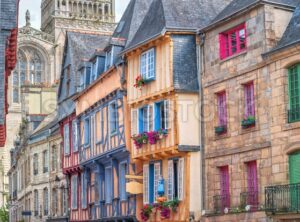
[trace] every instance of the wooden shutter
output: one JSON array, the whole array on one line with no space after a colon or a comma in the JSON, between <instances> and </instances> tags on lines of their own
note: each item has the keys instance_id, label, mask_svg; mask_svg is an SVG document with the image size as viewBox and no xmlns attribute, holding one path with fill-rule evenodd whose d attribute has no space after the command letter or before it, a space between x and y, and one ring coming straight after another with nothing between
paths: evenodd
<instances>
[{"instance_id":1,"label":"wooden shutter","mask_svg":"<svg viewBox=\"0 0 300 222\"><path fill-rule=\"evenodd\" d=\"M154 127L153 129L154 123L153 125L154 118L153 120L154 111L153 106L152 104L148 106L148 128L147 132L153 131Z\"/></svg>"},{"instance_id":2,"label":"wooden shutter","mask_svg":"<svg viewBox=\"0 0 300 222\"><path fill-rule=\"evenodd\" d=\"M71 183L71 187L72 197L71 199L72 209L77 209L77 205L78 199L77 195L78 185L78 177L77 175L73 175L72 178Z\"/></svg>"},{"instance_id":3,"label":"wooden shutter","mask_svg":"<svg viewBox=\"0 0 300 222\"><path fill-rule=\"evenodd\" d=\"M70 153L70 138L69 140L70 133L69 124L65 124L64 127L64 147L65 155L71 154Z\"/></svg>"},{"instance_id":4,"label":"wooden shutter","mask_svg":"<svg viewBox=\"0 0 300 222\"><path fill-rule=\"evenodd\" d=\"M149 165L147 164L146 163L143 167L143 198L144 204L148 204L149 202Z\"/></svg>"},{"instance_id":5,"label":"wooden shutter","mask_svg":"<svg viewBox=\"0 0 300 222\"><path fill-rule=\"evenodd\" d=\"M256 161L252 161L248 163L247 164L247 174L248 192L256 192L258 191L257 180L257 166Z\"/></svg>"},{"instance_id":6,"label":"wooden shutter","mask_svg":"<svg viewBox=\"0 0 300 222\"><path fill-rule=\"evenodd\" d=\"M248 118L250 116L255 116L255 106L254 89L254 83L253 82L246 84L244 87L245 105L245 118Z\"/></svg>"},{"instance_id":7,"label":"wooden shutter","mask_svg":"<svg viewBox=\"0 0 300 222\"><path fill-rule=\"evenodd\" d=\"M87 176L85 171L81 176L81 192L82 204L82 208L85 209L87 208Z\"/></svg>"},{"instance_id":8,"label":"wooden shutter","mask_svg":"<svg viewBox=\"0 0 300 222\"><path fill-rule=\"evenodd\" d=\"M293 184L300 183L300 152L294 154L289 156L289 167L290 179L290 183Z\"/></svg>"},{"instance_id":9,"label":"wooden shutter","mask_svg":"<svg viewBox=\"0 0 300 222\"><path fill-rule=\"evenodd\" d=\"M78 151L78 133L77 124L76 120L73 120L72 123L72 131L73 151L74 152Z\"/></svg>"},{"instance_id":10,"label":"wooden shutter","mask_svg":"<svg viewBox=\"0 0 300 222\"><path fill-rule=\"evenodd\" d=\"M170 102L169 100L165 100L164 103L164 118L165 124L164 122L165 126L165 129L169 129L170 127L170 123L169 125L170 121Z\"/></svg>"},{"instance_id":11,"label":"wooden shutter","mask_svg":"<svg viewBox=\"0 0 300 222\"><path fill-rule=\"evenodd\" d=\"M174 169L173 160L168 160L168 175L167 188L168 186L167 193L167 197L169 201L173 200L174 194Z\"/></svg>"},{"instance_id":12,"label":"wooden shutter","mask_svg":"<svg viewBox=\"0 0 300 222\"><path fill-rule=\"evenodd\" d=\"M179 200L183 200L184 196L184 158L180 158L178 162L178 198Z\"/></svg>"},{"instance_id":13,"label":"wooden shutter","mask_svg":"<svg viewBox=\"0 0 300 222\"><path fill-rule=\"evenodd\" d=\"M112 191L113 187L112 182L112 169L110 168L106 168L105 171L105 197L106 203L111 203L112 201Z\"/></svg>"},{"instance_id":14,"label":"wooden shutter","mask_svg":"<svg viewBox=\"0 0 300 222\"><path fill-rule=\"evenodd\" d=\"M221 59L225 59L228 55L228 35L223 33L222 32L219 36L219 41L220 53L220 57Z\"/></svg>"},{"instance_id":15,"label":"wooden shutter","mask_svg":"<svg viewBox=\"0 0 300 222\"><path fill-rule=\"evenodd\" d=\"M154 202L156 202L156 198L158 197L158 184L161 173L161 164L162 163L158 162L154 164Z\"/></svg>"},{"instance_id":16,"label":"wooden shutter","mask_svg":"<svg viewBox=\"0 0 300 222\"><path fill-rule=\"evenodd\" d=\"M90 137L91 151L91 155L94 155L94 151L95 137L95 115L94 113L91 117L91 122L90 126L91 124L90 129L91 129L90 132L91 130Z\"/></svg>"},{"instance_id":17,"label":"wooden shutter","mask_svg":"<svg viewBox=\"0 0 300 222\"><path fill-rule=\"evenodd\" d=\"M227 112L226 108L227 110L226 101L226 92L222 92L217 94L218 106L218 114L219 126L226 126L227 124Z\"/></svg>"},{"instance_id":18,"label":"wooden shutter","mask_svg":"<svg viewBox=\"0 0 300 222\"><path fill-rule=\"evenodd\" d=\"M132 109L131 114L131 133L132 137L133 135L137 135L138 133L138 113L137 109Z\"/></svg>"},{"instance_id":19,"label":"wooden shutter","mask_svg":"<svg viewBox=\"0 0 300 222\"><path fill-rule=\"evenodd\" d=\"M223 201L222 205L226 207L230 207L229 188L230 190L229 183L229 170L228 166L225 166L220 168L220 184L222 200Z\"/></svg>"}]
</instances>

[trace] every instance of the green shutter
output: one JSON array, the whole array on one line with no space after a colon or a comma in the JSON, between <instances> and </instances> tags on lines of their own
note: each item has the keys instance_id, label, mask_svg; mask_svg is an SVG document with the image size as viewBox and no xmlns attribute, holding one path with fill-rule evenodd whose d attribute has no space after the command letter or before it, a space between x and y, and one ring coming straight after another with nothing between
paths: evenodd
<instances>
[{"instance_id":1,"label":"green shutter","mask_svg":"<svg viewBox=\"0 0 300 222\"><path fill-rule=\"evenodd\" d=\"M289 68L288 75L289 103L289 112L288 116L289 122L291 122L300 121L300 108L299 110L300 104L300 94L299 96L300 90L299 91L300 87L300 65L296 65Z\"/></svg>"},{"instance_id":2,"label":"green shutter","mask_svg":"<svg viewBox=\"0 0 300 222\"><path fill-rule=\"evenodd\" d=\"M290 183L293 184L300 183L300 152L294 154L289 156L289 167L290 179Z\"/></svg>"}]
</instances>

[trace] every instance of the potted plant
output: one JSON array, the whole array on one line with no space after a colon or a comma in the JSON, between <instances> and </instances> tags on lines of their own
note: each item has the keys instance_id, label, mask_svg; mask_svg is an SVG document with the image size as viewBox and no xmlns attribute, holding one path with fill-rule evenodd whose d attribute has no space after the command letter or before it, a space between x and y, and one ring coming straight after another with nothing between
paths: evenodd
<instances>
[{"instance_id":1,"label":"potted plant","mask_svg":"<svg viewBox=\"0 0 300 222\"><path fill-rule=\"evenodd\" d=\"M254 126L255 124L255 117L253 116L249 116L243 120L242 121L241 125L242 125L243 128L249 128Z\"/></svg>"},{"instance_id":2,"label":"potted plant","mask_svg":"<svg viewBox=\"0 0 300 222\"><path fill-rule=\"evenodd\" d=\"M145 84L145 81L143 77L141 76L143 75L138 75L135 80L135 82L134 87L140 89L140 91Z\"/></svg>"},{"instance_id":3,"label":"potted plant","mask_svg":"<svg viewBox=\"0 0 300 222\"><path fill-rule=\"evenodd\" d=\"M147 133L143 133L136 135L132 136L133 141L134 139L134 144L135 144L137 148L141 148L143 144L147 144L148 142L148 137Z\"/></svg>"},{"instance_id":4,"label":"potted plant","mask_svg":"<svg viewBox=\"0 0 300 222\"><path fill-rule=\"evenodd\" d=\"M156 143L159 139L159 135L158 132L152 131L151 131L147 133L148 141L151 145L156 144Z\"/></svg>"},{"instance_id":5,"label":"potted plant","mask_svg":"<svg viewBox=\"0 0 300 222\"><path fill-rule=\"evenodd\" d=\"M215 127L215 133L218 135L220 135L227 132L227 126L223 125L224 126L219 126Z\"/></svg>"},{"instance_id":6,"label":"potted plant","mask_svg":"<svg viewBox=\"0 0 300 222\"><path fill-rule=\"evenodd\" d=\"M148 221L151 215L153 208L154 207L150 204L146 204L146 206L145 204L143 208L142 208L140 213L142 221L146 222L147 221Z\"/></svg>"}]
</instances>

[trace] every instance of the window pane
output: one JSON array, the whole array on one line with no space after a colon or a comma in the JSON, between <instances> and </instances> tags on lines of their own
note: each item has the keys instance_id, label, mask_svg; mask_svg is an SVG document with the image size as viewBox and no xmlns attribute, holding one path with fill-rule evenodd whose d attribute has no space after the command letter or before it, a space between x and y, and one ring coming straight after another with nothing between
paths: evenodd
<instances>
[{"instance_id":1,"label":"window pane","mask_svg":"<svg viewBox=\"0 0 300 222\"><path fill-rule=\"evenodd\" d=\"M240 49L241 50L242 50L246 48L246 43L245 39L246 40L245 30L244 28L240 30L239 31L239 37L240 47L239 45Z\"/></svg>"},{"instance_id":2,"label":"window pane","mask_svg":"<svg viewBox=\"0 0 300 222\"><path fill-rule=\"evenodd\" d=\"M231 48L231 53L233 54L237 52L237 39L236 32L234 32L230 34Z\"/></svg>"}]
</instances>

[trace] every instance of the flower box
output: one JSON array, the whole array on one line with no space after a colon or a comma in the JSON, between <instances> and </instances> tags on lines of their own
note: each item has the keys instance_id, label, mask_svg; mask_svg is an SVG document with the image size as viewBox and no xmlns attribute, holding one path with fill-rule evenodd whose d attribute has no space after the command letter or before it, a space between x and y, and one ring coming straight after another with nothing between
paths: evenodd
<instances>
[{"instance_id":1,"label":"flower box","mask_svg":"<svg viewBox=\"0 0 300 222\"><path fill-rule=\"evenodd\" d=\"M143 86L147 83L146 82L142 75L140 75L136 77L134 87L140 89L141 90Z\"/></svg>"},{"instance_id":2,"label":"flower box","mask_svg":"<svg viewBox=\"0 0 300 222\"><path fill-rule=\"evenodd\" d=\"M219 135L223 134L227 132L227 126L219 126L215 127L215 132L218 136Z\"/></svg>"},{"instance_id":3,"label":"flower box","mask_svg":"<svg viewBox=\"0 0 300 222\"><path fill-rule=\"evenodd\" d=\"M255 126L255 117L249 116L249 117L243 120L241 124L241 126L245 129Z\"/></svg>"},{"instance_id":4,"label":"flower box","mask_svg":"<svg viewBox=\"0 0 300 222\"><path fill-rule=\"evenodd\" d=\"M147 132L132 136L132 138L134 141L134 143L138 149L142 148L143 144L148 144L152 145L156 144L159 140L161 140L168 135L168 131L165 129L161 129L157 131L153 131Z\"/></svg>"}]
</instances>

